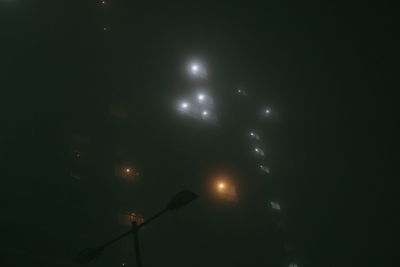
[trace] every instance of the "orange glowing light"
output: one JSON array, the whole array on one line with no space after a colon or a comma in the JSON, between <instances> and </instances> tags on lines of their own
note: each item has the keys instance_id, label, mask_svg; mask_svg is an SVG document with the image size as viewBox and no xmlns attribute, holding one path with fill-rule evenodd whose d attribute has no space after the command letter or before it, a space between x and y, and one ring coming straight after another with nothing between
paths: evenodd
<instances>
[{"instance_id":1,"label":"orange glowing light","mask_svg":"<svg viewBox=\"0 0 400 267\"><path fill-rule=\"evenodd\" d=\"M221 183L217 186L221 189L225 188L225 184L223 183Z\"/></svg>"}]
</instances>

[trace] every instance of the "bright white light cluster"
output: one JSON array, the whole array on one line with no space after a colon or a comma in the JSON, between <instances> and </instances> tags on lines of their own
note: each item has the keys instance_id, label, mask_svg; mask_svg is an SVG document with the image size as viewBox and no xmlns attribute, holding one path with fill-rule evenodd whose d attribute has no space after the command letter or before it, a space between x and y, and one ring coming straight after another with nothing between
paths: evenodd
<instances>
[{"instance_id":1,"label":"bright white light cluster","mask_svg":"<svg viewBox=\"0 0 400 267\"><path fill-rule=\"evenodd\" d=\"M201 118L206 119L211 115L209 109L209 103L207 103L207 101L208 97L204 94L198 94L197 97L198 103L195 103L191 104L187 101L183 101L179 103L178 109L182 112L189 114L196 117L201 116Z\"/></svg>"},{"instance_id":2,"label":"bright white light cluster","mask_svg":"<svg viewBox=\"0 0 400 267\"><path fill-rule=\"evenodd\" d=\"M217 118L214 109L214 103L212 97L208 94L206 89L202 87L202 88L192 95L191 97L181 101L177 103L177 108L181 113L194 118L213 123L217 123ZM203 69L201 66L202 65L194 64L190 67L191 74L195 74Z\"/></svg>"}]
</instances>

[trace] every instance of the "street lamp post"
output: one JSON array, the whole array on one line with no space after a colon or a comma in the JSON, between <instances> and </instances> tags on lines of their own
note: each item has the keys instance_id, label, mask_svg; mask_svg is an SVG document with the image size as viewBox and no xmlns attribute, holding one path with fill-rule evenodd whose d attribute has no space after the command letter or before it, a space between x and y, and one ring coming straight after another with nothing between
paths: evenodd
<instances>
[{"instance_id":1,"label":"street lamp post","mask_svg":"<svg viewBox=\"0 0 400 267\"><path fill-rule=\"evenodd\" d=\"M134 221L132 223L132 231L134 239L135 252L136 256L137 267L141 267L141 257L139 243L138 232L138 228L137 223L138 222Z\"/></svg>"},{"instance_id":2,"label":"street lamp post","mask_svg":"<svg viewBox=\"0 0 400 267\"><path fill-rule=\"evenodd\" d=\"M138 234L138 230L147 224L159 217L166 212L172 210L177 210L188 204L199 196L190 191L183 191L178 193L173 197L165 208L159 212L149 219L138 225L136 221L132 222L132 228L128 231L105 243L104 244L94 248L87 248L80 252L75 259L76 262L82 264L87 264L95 258L102 254L105 248L109 246L128 235L132 233L134 238L137 267L141 267L141 260L139 242Z\"/></svg>"}]
</instances>

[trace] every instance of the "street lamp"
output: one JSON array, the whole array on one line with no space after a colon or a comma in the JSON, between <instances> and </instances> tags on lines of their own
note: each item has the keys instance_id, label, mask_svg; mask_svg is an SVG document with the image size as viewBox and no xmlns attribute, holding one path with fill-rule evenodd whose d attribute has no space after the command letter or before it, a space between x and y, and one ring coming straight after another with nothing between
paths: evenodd
<instances>
[{"instance_id":1,"label":"street lamp","mask_svg":"<svg viewBox=\"0 0 400 267\"><path fill-rule=\"evenodd\" d=\"M128 231L105 243L104 244L94 248L87 248L80 252L75 259L76 262L80 264L87 264L95 258L102 254L105 248L109 246L119 240L132 233L134 238L135 246L136 258L137 266L141 267L141 259L140 254L138 234L138 230L147 224L159 217L166 212L172 210L178 210L197 198L199 196L194 193L190 191L183 191L176 194L170 201L164 209L159 212L149 219L138 225L136 221L133 221L131 230Z\"/></svg>"}]
</instances>

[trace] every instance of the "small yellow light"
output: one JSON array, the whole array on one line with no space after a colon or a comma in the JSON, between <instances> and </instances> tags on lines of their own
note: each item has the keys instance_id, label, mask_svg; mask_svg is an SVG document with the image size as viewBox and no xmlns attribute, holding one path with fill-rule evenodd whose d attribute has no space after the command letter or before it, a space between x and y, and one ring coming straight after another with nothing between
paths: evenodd
<instances>
[{"instance_id":1,"label":"small yellow light","mask_svg":"<svg viewBox=\"0 0 400 267\"><path fill-rule=\"evenodd\" d=\"M221 189L223 189L225 186L225 184L221 183L217 186Z\"/></svg>"},{"instance_id":2,"label":"small yellow light","mask_svg":"<svg viewBox=\"0 0 400 267\"><path fill-rule=\"evenodd\" d=\"M131 171L131 169L130 168L126 168L125 171L126 173L130 173Z\"/></svg>"}]
</instances>

